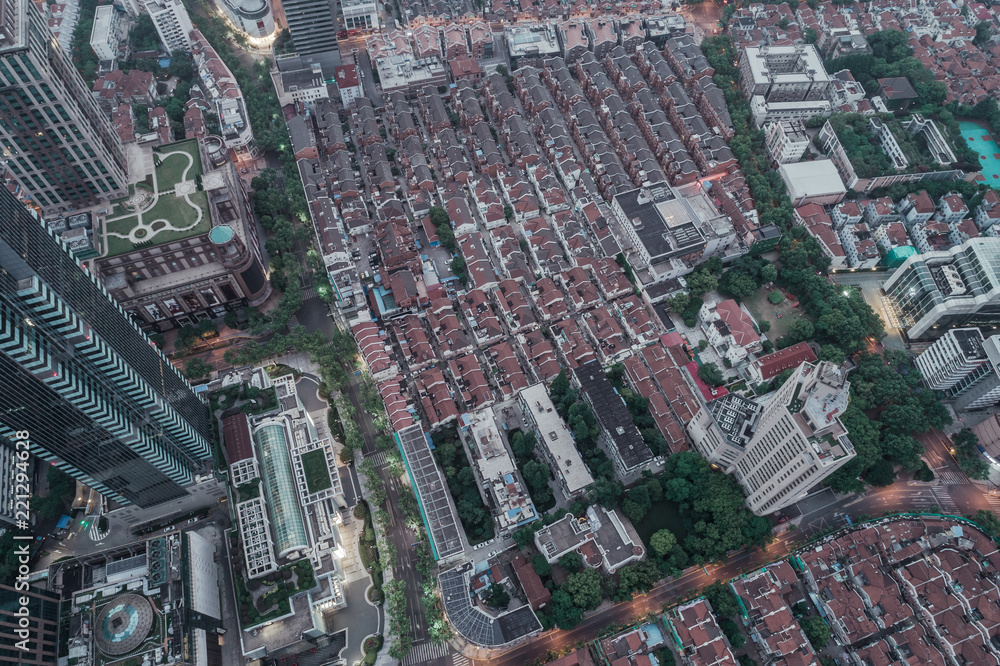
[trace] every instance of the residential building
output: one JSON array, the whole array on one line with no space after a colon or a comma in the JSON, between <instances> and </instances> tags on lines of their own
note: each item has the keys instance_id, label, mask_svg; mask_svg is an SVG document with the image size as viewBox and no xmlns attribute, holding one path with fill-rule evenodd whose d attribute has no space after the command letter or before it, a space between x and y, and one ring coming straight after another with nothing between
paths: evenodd
<instances>
[{"instance_id":1,"label":"residential building","mask_svg":"<svg viewBox=\"0 0 1000 666\"><path fill-rule=\"evenodd\" d=\"M705 302L699 311L699 318L702 323L702 328L714 350L722 357L728 359L734 366L746 358L749 353L756 353L762 349L761 339L755 328L752 316L745 312L735 300L728 299L717 303Z\"/></svg>"},{"instance_id":2,"label":"residential building","mask_svg":"<svg viewBox=\"0 0 1000 666\"><path fill-rule=\"evenodd\" d=\"M90 40L90 45L95 54L102 63L102 67L106 69L113 69L114 63L119 57L119 50L122 40L122 14L112 5L100 5L96 8Z\"/></svg>"},{"instance_id":3,"label":"residential building","mask_svg":"<svg viewBox=\"0 0 1000 666\"><path fill-rule=\"evenodd\" d=\"M345 29L371 30L380 28L378 4L375 0L341 0L341 11Z\"/></svg>"},{"instance_id":4,"label":"residential building","mask_svg":"<svg viewBox=\"0 0 1000 666\"><path fill-rule=\"evenodd\" d=\"M791 46L748 47L741 53L739 65L740 86L747 98L760 95L768 102L820 101L828 99L831 80L824 67L821 57L813 45L800 44Z\"/></svg>"},{"instance_id":5,"label":"residential building","mask_svg":"<svg viewBox=\"0 0 1000 666\"><path fill-rule=\"evenodd\" d=\"M837 232L833 228L832 221L822 206L816 203L808 203L795 208L794 215L797 222L808 229L811 236L816 240L824 254L830 258L832 268L836 269L846 267L847 261L846 253Z\"/></svg>"},{"instance_id":6,"label":"residential building","mask_svg":"<svg viewBox=\"0 0 1000 666\"><path fill-rule=\"evenodd\" d=\"M697 449L710 461L733 473L747 495L746 505L757 515L766 515L780 510L799 500L813 487L845 464L857 454L839 417L847 407L850 387L843 370L828 362L815 363L802 363L796 371L768 401L760 405L730 393L706 404L689 424L688 429Z\"/></svg>"},{"instance_id":7,"label":"residential building","mask_svg":"<svg viewBox=\"0 0 1000 666\"><path fill-rule=\"evenodd\" d=\"M310 68L279 72L282 88L286 98L290 98L292 102L302 102L306 103L327 98L328 94L327 86L320 65L315 65Z\"/></svg>"},{"instance_id":8,"label":"residential building","mask_svg":"<svg viewBox=\"0 0 1000 666\"><path fill-rule=\"evenodd\" d=\"M539 518L527 488L512 456L506 447L492 410L486 408L475 412L462 414L459 419L459 430L466 444L477 453L474 462L480 485L489 497L500 535L505 538L515 529Z\"/></svg>"},{"instance_id":9,"label":"residential building","mask_svg":"<svg viewBox=\"0 0 1000 666\"><path fill-rule=\"evenodd\" d=\"M389 93L397 90L412 93L422 89L428 85L432 86L443 85L447 83L449 70L445 68L439 57L432 57L415 61L410 55L397 54L374 59L373 65L377 69L383 91Z\"/></svg>"},{"instance_id":10,"label":"residential building","mask_svg":"<svg viewBox=\"0 0 1000 666\"><path fill-rule=\"evenodd\" d=\"M977 368L987 362L986 352L983 345L984 337L979 328L959 328L950 329L915 359L915 365L920 371L926 386L937 391L943 391L951 388Z\"/></svg>"},{"instance_id":11,"label":"residential building","mask_svg":"<svg viewBox=\"0 0 1000 666\"><path fill-rule=\"evenodd\" d=\"M108 117L101 111L82 78L64 51L40 36L48 34L48 25L38 6L28 0L16 0L0 13L0 89L0 115L6 122L0 123L0 141L3 145L3 162L34 205L38 206L44 215L53 217L74 209L87 208L125 195L127 183L127 164L123 146Z\"/></svg>"},{"instance_id":12,"label":"residential building","mask_svg":"<svg viewBox=\"0 0 1000 666\"><path fill-rule=\"evenodd\" d=\"M556 481L567 500L579 497L594 480L583 461L575 444L572 432L556 410L547 392L545 383L539 383L522 390L519 395L522 412L533 422L540 448L535 450L541 452L546 461L556 473Z\"/></svg>"},{"instance_id":13,"label":"residential building","mask_svg":"<svg viewBox=\"0 0 1000 666\"><path fill-rule=\"evenodd\" d=\"M253 134L245 101L235 77L228 67L200 31L192 30L190 34L192 54L199 78L199 85L214 106L223 138L227 147L239 152L248 151L254 154Z\"/></svg>"},{"instance_id":14,"label":"residential building","mask_svg":"<svg viewBox=\"0 0 1000 666\"><path fill-rule=\"evenodd\" d=\"M987 332L1000 323L1000 311L997 307L1000 297L1000 237L981 237L972 239L946 250L928 252L908 257L892 274L884 284L886 298L910 340L928 340L940 337L948 328L976 326Z\"/></svg>"},{"instance_id":15,"label":"residential building","mask_svg":"<svg viewBox=\"0 0 1000 666\"><path fill-rule=\"evenodd\" d=\"M996 190L988 189L985 194L982 201L976 210L975 217L976 224L981 231L985 232L993 226L1000 217L1000 195Z\"/></svg>"},{"instance_id":16,"label":"residential building","mask_svg":"<svg viewBox=\"0 0 1000 666\"><path fill-rule=\"evenodd\" d=\"M908 229L915 224L923 224L930 220L935 212L935 207L932 199L924 189L917 193L910 193L900 201L898 208ZM874 220L876 224L883 222L889 214L877 216L881 219ZM880 200L875 200L868 206L875 206ZM891 199L887 205L891 208Z\"/></svg>"},{"instance_id":17,"label":"residential building","mask_svg":"<svg viewBox=\"0 0 1000 666\"><path fill-rule=\"evenodd\" d=\"M800 101L767 101L763 95L754 95L750 100L751 113L756 127L760 128L766 123L770 122L793 121L805 121L811 118L819 116L825 117L830 115L832 111L830 101L823 99Z\"/></svg>"},{"instance_id":18,"label":"residential building","mask_svg":"<svg viewBox=\"0 0 1000 666\"><path fill-rule=\"evenodd\" d=\"M364 90L360 80L358 70L355 64L336 66L335 73L335 79L340 95L343 104L346 109L350 109L355 99L364 96Z\"/></svg>"},{"instance_id":19,"label":"residential building","mask_svg":"<svg viewBox=\"0 0 1000 666\"><path fill-rule=\"evenodd\" d=\"M120 70L114 70L104 73L95 80L92 91L92 95L104 111L113 112L122 104L132 105L139 104L148 107L152 106L156 97L156 89L155 80L152 74L138 69L134 69L126 73Z\"/></svg>"},{"instance_id":20,"label":"residential building","mask_svg":"<svg viewBox=\"0 0 1000 666\"><path fill-rule=\"evenodd\" d=\"M851 268L862 269L874 268L880 262L881 257L873 235L865 222L846 226L840 230L840 237L848 264Z\"/></svg>"},{"instance_id":21,"label":"residential building","mask_svg":"<svg viewBox=\"0 0 1000 666\"><path fill-rule=\"evenodd\" d=\"M888 253L895 248L900 247L910 246L911 242L904 225L900 222L891 222L876 227L872 233L874 239L884 252Z\"/></svg>"},{"instance_id":22,"label":"residential building","mask_svg":"<svg viewBox=\"0 0 1000 666\"><path fill-rule=\"evenodd\" d=\"M222 0L222 6L226 14L235 26L241 30L248 38L250 43L256 46L263 46L269 44L275 36L275 25L269 0Z\"/></svg>"},{"instance_id":23,"label":"residential building","mask_svg":"<svg viewBox=\"0 0 1000 666\"><path fill-rule=\"evenodd\" d=\"M0 431L10 438L17 430L31 433L32 454L49 462L119 504L146 508L170 503L170 511L177 511L176 503L191 497L190 488L201 480L211 459L209 412L183 377L89 272L85 272L45 225L4 189L0 188L0 311L0 385L0 409L5 415Z\"/></svg>"},{"instance_id":24,"label":"residential building","mask_svg":"<svg viewBox=\"0 0 1000 666\"><path fill-rule=\"evenodd\" d=\"M738 663L732 651L732 647L716 621L710 602L703 597L675 608L668 614L667 623L684 659L686 664L692 664L712 666L724 666Z\"/></svg>"},{"instance_id":25,"label":"residential building","mask_svg":"<svg viewBox=\"0 0 1000 666\"><path fill-rule=\"evenodd\" d=\"M525 556L518 554L511 561L516 575L533 611L537 611L544 607L551 599L551 593L544 585L538 574Z\"/></svg>"},{"instance_id":26,"label":"residential building","mask_svg":"<svg viewBox=\"0 0 1000 666\"><path fill-rule=\"evenodd\" d=\"M194 28L189 15L181 0L144 0L146 9L163 44L170 53L176 50L190 51L192 47L192 41L190 34Z\"/></svg>"},{"instance_id":27,"label":"residential building","mask_svg":"<svg viewBox=\"0 0 1000 666\"><path fill-rule=\"evenodd\" d=\"M863 212L856 201L843 201L832 208L830 215L834 229L839 230L848 224L855 224L861 222L864 218Z\"/></svg>"},{"instance_id":28,"label":"residential building","mask_svg":"<svg viewBox=\"0 0 1000 666\"><path fill-rule=\"evenodd\" d=\"M785 370L797 368L803 363L815 363L817 358L809 343L803 341L781 350L757 358L746 367L745 373L751 384L756 385L774 378Z\"/></svg>"},{"instance_id":29,"label":"residential building","mask_svg":"<svg viewBox=\"0 0 1000 666\"><path fill-rule=\"evenodd\" d=\"M593 410L601 429L600 441L611 454L620 475L625 477L635 474L647 467L653 462L653 455L634 424L631 414L622 398L606 376L599 362L591 361L574 369L574 374L582 389L586 400Z\"/></svg>"},{"instance_id":30,"label":"residential building","mask_svg":"<svg viewBox=\"0 0 1000 666\"><path fill-rule=\"evenodd\" d=\"M871 132L879 141L882 147L883 151L892 162L894 168L898 171L904 171L909 165L909 161L889 127L883 123L879 118L873 117L869 119L869 128Z\"/></svg>"},{"instance_id":31,"label":"residential building","mask_svg":"<svg viewBox=\"0 0 1000 666\"><path fill-rule=\"evenodd\" d=\"M614 509L607 509L597 504L589 506L584 517L579 519L570 514L536 532L534 538L535 545L549 563L555 563L568 552L577 552L582 556L585 567L600 568L611 575L628 563L642 559L645 555L645 548L631 523Z\"/></svg>"},{"instance_id":32,"label":"residential building","mask_svg":"<svg viewBox=\"0 0 1000 666\"><path fill-rule=\"evenodd\" d=\"M328 53L337 49L337 26L333 12L332 3L327 0L285 0L281 3L296 52L301 56L314 56Z\"/></svg>"},{"instance_id":33,"label":"residential building","mask_svg":"<svg viewBox=\"0 0 1000 666\"><path fill-rule=\"evenodd\" d=\"M155 332L193 324L202 319L220 317L227 311L260 304L271 294L271 287L266 277L247 196L234 166L226 157L218 137L209 137L205 140L170 144L158 154L182 152L195 158L195 165L202 173L204 196L196 199L192 194L190 204L200 211L202 221L181 233L175 232L168 242L160 241L155 234L138 239L132 235L109 239L107 252L94 263L94 271L111 294L143 330ZM214 165L211 154L222 155L222 161Z\"/></svg>"},{"instance_id":34,"label":"residential building","mask_svg":"<svg viewBox=\"0 0 1000 666\"><path fill-rule=\"evenodd\" d=\"M504 36L507 44L512 69L517 69L522 63L527 64L536 63L540 65L542 60L548 57L561 54L560 44L555 25L547 23L543 24L510 26L506 28Z\"/></svg>"},{"instance_id":35,"label":"residential building","mask_svg":"<svg viewBox=\"0 0 1000 666\"><path fill-rule=\"evenodd\" d=\"M765 145L772 160L780 164L785 164L798 161L808 148L810 140L801 121L782 121L769 123L765 128Z\"/></svg>"},{"instance_id":36,"label":"residential building","mask_svg":"<svg viewBox=\"0 0 1000 666\"><path fill-rule=\"evenodd\" d=\"M949 193L939 200L938 208L940 219L947 224L957 224L969 217L969 209L961 195L956 193Z\"/></svg>"}]
</instances>

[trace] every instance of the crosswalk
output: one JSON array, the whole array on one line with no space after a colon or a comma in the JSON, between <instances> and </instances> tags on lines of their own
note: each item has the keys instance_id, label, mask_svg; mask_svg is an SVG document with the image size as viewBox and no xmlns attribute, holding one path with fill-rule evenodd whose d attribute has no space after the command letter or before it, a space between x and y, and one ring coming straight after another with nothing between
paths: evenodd
<instances>
[{"instance_id":1,"label":"crosswalk","mask_svg":"<svg viewBox=\"0 0 1000 666\"><path fill-rule=\"evenodd\" d=\"M970 483L969 479L963 474L959 472L951 470L945 467L933 470L936 477L942 485L961 485Z\"/></svg>"},{"instance_id":2,"label":"crosswalk","mask_svg":"<svg viewBox=\"0 0 1000 666\"><path fill-rule=\"evenodd\" d=\"M377 451L372 454L366 454L365 457L367 459L371 459L377 468L385 466L387 461L386 459L386 455L384 451Z\"/></svg>"},{"instance_id":3,"label":"crosswalk","mask_svg":"<svg viewBox=\"0 0 1000 666\"><path fill-rule=\"evenodd\" d=\"M1000 495L995 495L989 493L985 495L989 504L994 512L1000 513Z\"/></svg>"},{"instance_id":4,"label":"crosswalk","mask_svg":"<svg viewBox=\"0 0 1000 666\"><path fill-rule=\"evenodd\" d=\"M932 488L932 491L938 506L942 513L953 515L959 515L959 507L951 497L946 488L938 486Z\"/></svg>"},{"instance_id":5,"label":"crosswalk","mask_svg":"<svg viewBox=\"0 0 1000 666\"><path fill-rule=\"evenodd\" d=\"M466 656L460 653L456 653L452 655L452 666L468 666L470 663L470 659Z\"/></svg>"},{"instance_id":6,"label":"crosswalk","mask_svg":"<svg viewBox=\"0 0 1000 666\"><path fill-rule=\"evenodd\" d=\"M442 644L436 644L429 642L425 642L411 646L410 654L402 660L403 666L414 666L447 656L451 650L450 646L446 643ZM456 666L460 665L456 661Z\"/></svg>"}]
</instances>

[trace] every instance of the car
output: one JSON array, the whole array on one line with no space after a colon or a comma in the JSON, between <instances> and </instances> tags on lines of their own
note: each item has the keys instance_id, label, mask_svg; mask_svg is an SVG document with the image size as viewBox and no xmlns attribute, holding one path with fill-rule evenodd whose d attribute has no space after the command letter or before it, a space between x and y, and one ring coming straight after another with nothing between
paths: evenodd
<instances>
[{"instance_id":1,"label":"car","mask_svg":"<svg viewBox=\"0 0 1000 666\"><path fill-rule=\"evenodd\" d=\"M187 524L193 524L198 522L199 520L199 518L197 517L193 517L187 521Z\"/></svg>"},{"instance_id":2,"label":"car","mask_svg":"<svg viewBox=\"0 0 1000 666\"><path fill-rule=\"evenodd\" d=\"M338 39L346 39L349 35L348 31L346 30L340 30L337 35Z\"/></svg>"},{"instance_id":3,"label":"car","mask_svg":"<svg viewBox=\"0 0 1000 666\"><path fill-rule=\"evenodd\" d=\"M789 519L790 518L786 515L782 515L778 521L780 523L778 524L787 522Z\"/></svg>"},{"instance_id":4,"label":"car","mask_svg":"<svg viewBox=\"0 0 1000 666\"><path fill-rule=\"evenodd\" d=\"M163 532L165 533L170 532L176 529L176 526L172 525L167 527L163 528Z\"/></svg>"}]
</instances>

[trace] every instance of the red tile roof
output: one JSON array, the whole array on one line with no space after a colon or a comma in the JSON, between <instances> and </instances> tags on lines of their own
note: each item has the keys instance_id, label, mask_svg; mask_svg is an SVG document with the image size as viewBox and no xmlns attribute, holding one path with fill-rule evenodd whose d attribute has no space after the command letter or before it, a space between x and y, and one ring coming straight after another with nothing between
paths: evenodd
<instances>
[{"instance_id":1,"label":"red tile roof","mask_svg":"<svg viewBox=\"0 0 1000 666\"><path fill-rule=\"evenodd\" d=\"M776 352L757 358L756 364L764 380L769 380L787 368L796 368L804 362L815 362L818 358L806 342L800 342L796 344Z\"/></svg>"}]
</instances>

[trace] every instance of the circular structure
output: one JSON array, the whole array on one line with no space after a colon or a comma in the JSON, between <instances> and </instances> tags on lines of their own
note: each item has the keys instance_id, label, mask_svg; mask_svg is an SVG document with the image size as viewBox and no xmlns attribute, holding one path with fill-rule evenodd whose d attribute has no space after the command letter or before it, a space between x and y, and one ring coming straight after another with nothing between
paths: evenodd
<instances>
[{"instance_id":1,"label":"circular structure","mask_svg":"<svg viewBox=\"0 0 1000 666\"><path fill-rule=\"evenodd\" d=\"M216 244L223 244L233 239L234 235L234 231L231 226L223 224L215 227L209 232L209 239Z\"/></svg>"},{"instance_id":2,"label":"circular structure","mask_svg":"<svg viewBox=\"0 0 1000 666\"><path fill-rule=\"evenodd\" d=\"M110 655L121 655L133 651L145 641L153 625L153 610L148 600L141 596L133 594L127 594L116 598L100 612L96 622L96 642L101 651Z\"/></svg>"}]
</instances>

